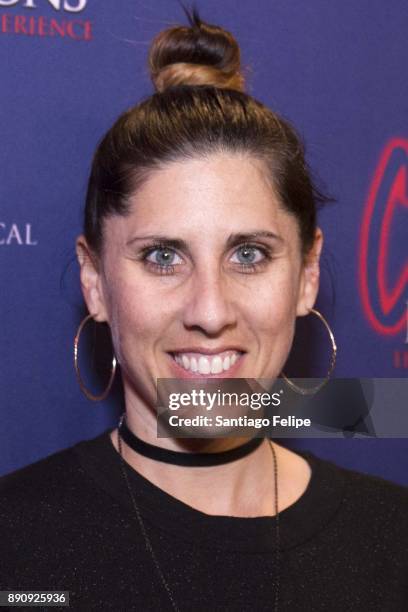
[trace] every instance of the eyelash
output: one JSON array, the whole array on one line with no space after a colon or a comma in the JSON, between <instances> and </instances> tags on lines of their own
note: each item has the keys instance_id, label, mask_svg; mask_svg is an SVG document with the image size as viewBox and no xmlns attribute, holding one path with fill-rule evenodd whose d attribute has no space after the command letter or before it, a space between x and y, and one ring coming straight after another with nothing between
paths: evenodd
<instances>
[{"instance_id":1,"label":"eyelash","mask_svg":"<svg viewBox=\"0 0 408 612\"><path fill-rule=\"evenodd\" d=\"M172 248L164 243L158 243L144 248L141 252L140 258L147 267L162 275L170 275L174 273L177 265L173 264L165 265L160 264L147 260L147 257L157 250L166 250L174 252L176 251ZM272 258L271 252L268 247L249 243L244 243L236 250L245 248L256 249L262 253L264 257L261 261L247 264L241 263L237 264L241 272L246 273L256 272L267 264Z\"/></svg>"}]
</instances>

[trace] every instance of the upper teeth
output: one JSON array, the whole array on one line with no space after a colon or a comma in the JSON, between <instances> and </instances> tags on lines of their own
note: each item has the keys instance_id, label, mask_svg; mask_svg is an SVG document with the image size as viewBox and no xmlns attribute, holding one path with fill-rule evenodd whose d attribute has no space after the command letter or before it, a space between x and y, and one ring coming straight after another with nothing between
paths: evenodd
<instances>
[{"instance_id":1,"label":"upper teeth","mask_svg":"<svg viewBox=\"0 0 408 612\"><path fill-rule=\"evenodd\" d=\"M174 355L175 361L185 369L192 372L197 372L200 374L216 374L229 369L236 361L240 353L237 351L225 351L221 353L213 355L205 355L198 353L189 353L188 355L184 353L178 353Z\"/></svg>"}]
</instances>

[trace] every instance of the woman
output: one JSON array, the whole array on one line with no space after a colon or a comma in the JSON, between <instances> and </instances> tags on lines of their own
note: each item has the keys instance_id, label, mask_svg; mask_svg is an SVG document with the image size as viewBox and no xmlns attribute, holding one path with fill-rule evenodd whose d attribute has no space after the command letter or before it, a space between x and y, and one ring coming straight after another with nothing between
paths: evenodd
<instances>
[{"instance_id":1,"label":"woman","mask_svg":"<svg viewBox=\"0 0 408 612\"><path fill-rule=\"evenodd\" d=\"M293 452L265 438L157 438L156 379L163 378L210 380L214 378L276 378L283 369L293 341L295 320L312 312L319 286L319 259L324 238L316 223L316 204L323 199L310 179L299 139L290 125L244 92L237 43L227 31L205 23L193 12L189 26L164 30L153 42L149 62L157 93L121 116L100 143L94 158L87 195L84 234L76 240L82 287L90 318L110 325L115 359L120 365L124 391L125 413L118 427L2 478L0 507L2 547L0 581L1 590L68 590L73 610L327 610L408 610L407 489L375 477L343 469L308 452Z\"/></svg>"}]
</instances>

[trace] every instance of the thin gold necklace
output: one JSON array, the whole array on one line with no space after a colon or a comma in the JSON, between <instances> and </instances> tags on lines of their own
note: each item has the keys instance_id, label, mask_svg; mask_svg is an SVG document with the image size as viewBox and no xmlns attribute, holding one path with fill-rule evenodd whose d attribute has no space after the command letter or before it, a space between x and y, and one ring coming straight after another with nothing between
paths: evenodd
<instances>
[{"instance_id":1,"label":"thin gold necklace","mask_svg":"<svg viewBox=\"0 0 408 612\"><path fill-rule=\"evenodd\" d=\"M146 547L151 556L161 582L167 593L174 611L182 612L176 602L172 592L156 556L149 537L132 489L127 472L129 466L123 457L122 448L122 440L119 431L120 427L118 427L118 445L121 462L120 463L122 471L131 499L140 528L145 541ZM276 566L275 575L275 583L274 612L278 612L280 584L280 540L278 502L278 468L275 448L269 439L269 446L272 452L274 467L274 490L275 512L275 562Z\"/></svg>"}]
</instances>

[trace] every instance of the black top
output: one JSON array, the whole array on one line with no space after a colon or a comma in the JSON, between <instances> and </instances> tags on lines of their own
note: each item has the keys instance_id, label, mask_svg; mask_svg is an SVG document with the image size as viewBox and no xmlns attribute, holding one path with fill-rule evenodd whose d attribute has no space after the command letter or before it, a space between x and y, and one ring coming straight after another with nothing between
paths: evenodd
<instances>
[{"instance_id":1,"label":"black top","mask_svg":"<svg viewBox=\"0 0 408 612\"><path fill-rule=\"evenodd\" d=\"M110 439L108 430L94 439L81 442L0 479L0 590L64 590L70 592L70 610L161 611L173 610L145 544L121 470L120 458ZM408 487L339 467L307 451L298 451L311 465L312 475L305 493L279 515L281 539L280 610L306 612L328 611L395 612L408 610ZM156 555L180 611L211 611L251 612L273 610L275 557L275 517L246 518L208 515L191 507L168 494L129 467L130 480Z\"/></svg>"}]
</instances>

